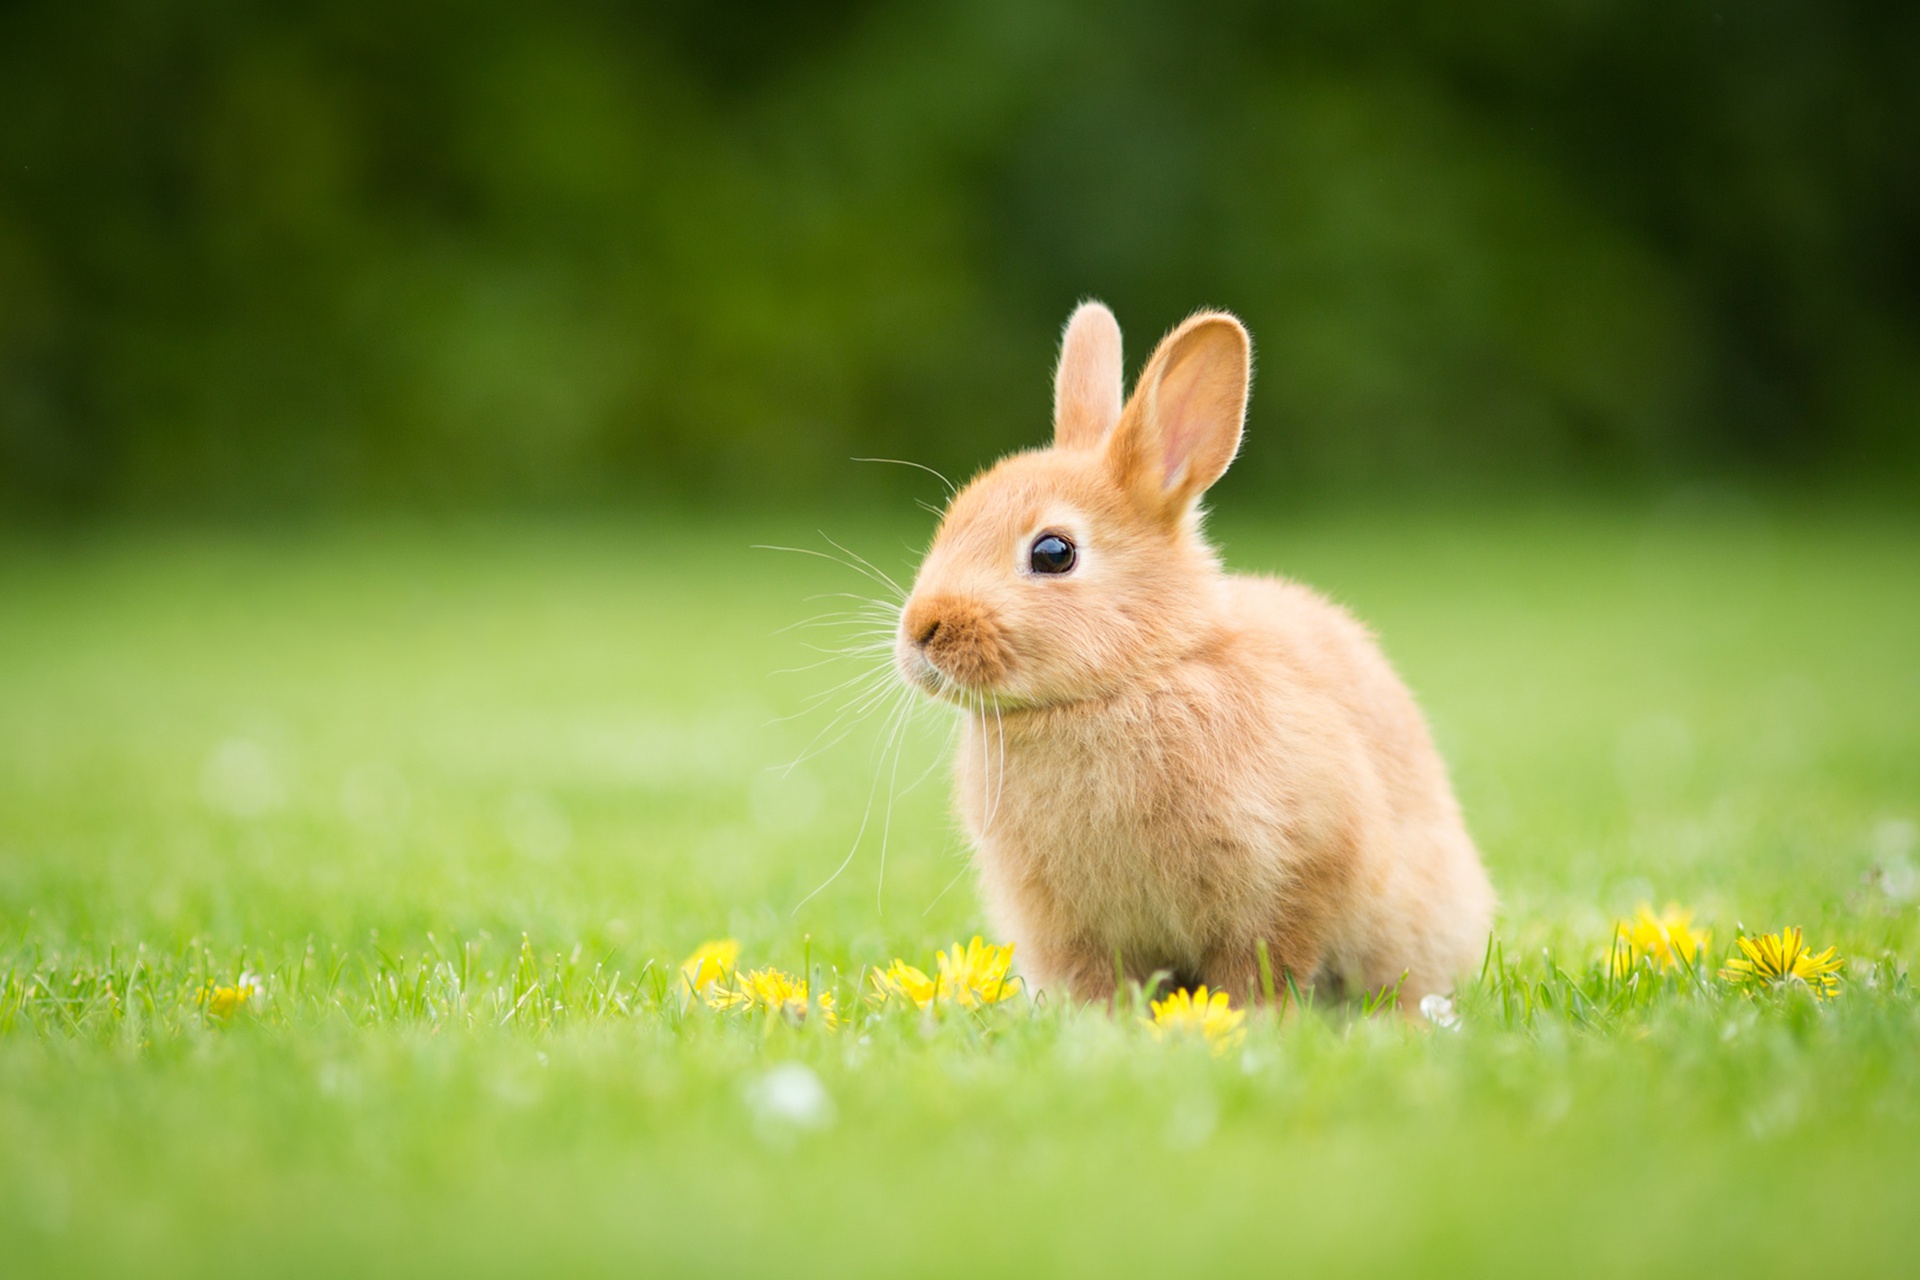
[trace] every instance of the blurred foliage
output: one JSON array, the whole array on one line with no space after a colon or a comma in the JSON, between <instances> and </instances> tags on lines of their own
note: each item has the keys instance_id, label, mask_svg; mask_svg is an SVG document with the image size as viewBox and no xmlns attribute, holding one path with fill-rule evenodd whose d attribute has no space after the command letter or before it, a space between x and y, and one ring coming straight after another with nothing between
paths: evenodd
<instances>
[{"instance_id":1,"label":"blurred foliage","mask_svg":"<svg viewBox=\"0 0 1920 1280\"><path fill-rule=\"evenodd\" d=\"M1585 0L1177 5L989 0L887 7L862 0L555 4L36 0L0 9L0 504L23 514L758 498L902 483L846 459L880 453L958 470L1042 435L1056 327L1081 295L1112 302L1140 359L1159 331L1202 303L1237 309L1253 327L1260 357L1252 449L1232 484L1273 496L1640 479L1698 471L1913 474L1920 448L1920 9L1850 0L1818 5Z\"/></svg>"}]
</instances>

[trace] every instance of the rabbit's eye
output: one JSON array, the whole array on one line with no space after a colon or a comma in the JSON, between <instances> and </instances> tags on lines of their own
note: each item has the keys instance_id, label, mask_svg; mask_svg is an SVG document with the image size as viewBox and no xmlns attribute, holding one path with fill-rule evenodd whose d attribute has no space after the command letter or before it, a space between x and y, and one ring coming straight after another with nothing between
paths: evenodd
<instances>
[{"instance_id":1,"label":"rabbit's eye","mask_svg":"<svg viewBox=\"0 0 1920 1280\"><path fill-rule=\"evenodd\" d=\"M1057 575L1069 572L1076 564L1076 551L1072 542L1059 534L1047 533L1036 539L1030 551L1030 567L1035 574Z\"/></svg>"}]
</instances>

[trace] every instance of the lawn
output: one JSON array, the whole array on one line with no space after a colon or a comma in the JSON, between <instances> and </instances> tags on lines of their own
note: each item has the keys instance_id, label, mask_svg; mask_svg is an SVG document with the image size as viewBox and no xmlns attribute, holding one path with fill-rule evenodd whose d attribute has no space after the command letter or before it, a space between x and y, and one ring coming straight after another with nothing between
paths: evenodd
<instances>
[{"instance_id":1,"label":"lawn","mask_svg":"<svg viewBox=\"0 0 1920 1280\"><path fill-rule=\"evenodd\" d=\"M1229 563L1313 581L1369 619L1430 712L1502 900L1497 947L1450 1030L1348 1008L1256 1012L1232 1047L1148 1035L1131 991L1119 1013L1014 1000L932 1016L865 1000L862 973L897 956L929 969L935 949L985 930L946 807L941 710L890 722L891 700L835 728L836 686L863 673L833 626L793 627L873 584L830 560L752 548L756 542L834 550L811 525L773 517L700 522L378 526L248 534L130 532L0 543L0 1270L30 1274L712 1274L936 1276L1178 1274L1911 1274L1920 1243L1920 1008L1905 976L1920 947L1920 522L1828 504L1758 504L1702 495L1649 507L1222 522ZM686 998L678 961L720 936L834 994L844 1026L718 1013ZM1848 962L1838 995L1739 994L1714 976L1736 935L1792 925ZM1610 970L1616 921L1672 900L1714 932L1696 968ZM834 515L826 532L898 576L931 522ZM207 998L255 973L259 994L222 1018Z\"/></svg>"}]
</instances>

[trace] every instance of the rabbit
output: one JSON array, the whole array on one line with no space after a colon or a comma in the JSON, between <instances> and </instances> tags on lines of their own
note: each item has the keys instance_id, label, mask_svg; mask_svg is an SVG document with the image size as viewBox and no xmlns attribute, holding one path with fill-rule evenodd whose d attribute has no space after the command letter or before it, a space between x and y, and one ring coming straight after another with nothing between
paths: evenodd
<instances>
[{"instance_id":1,"label":"rabbit","mask_svg":"<svg viewBox=\"0 0 1920 1280\"><path fill-rule=\"evenodd\" d=\"M1260 997L1263 943L1273 979L1346 997L1395 985L1407 1012L1483 960L1495 897L1419 708L1367 630L1340 606L1288 579L1228 574L1203 534L1199 500L1238 453L1250 383L1251 339L1232 314L1197 312L1162 339L1124 402L1120 327L1106 306L1087 301L1069 319L1056 371L1053 445L1005 457L952 497L899 615L892 660L905 683L964 711L954 773L957 810L971 843L987 911L1031 983L1088 1001L1113 996L1121 979L1224 990L1237 1003Z\"/></svg>"}]
</instances>

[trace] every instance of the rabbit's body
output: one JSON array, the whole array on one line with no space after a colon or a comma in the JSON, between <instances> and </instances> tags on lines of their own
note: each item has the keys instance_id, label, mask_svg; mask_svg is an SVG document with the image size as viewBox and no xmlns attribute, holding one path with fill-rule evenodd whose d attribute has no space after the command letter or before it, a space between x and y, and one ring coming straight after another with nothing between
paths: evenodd
<instances>
[{"instance_id":1,"label":"rabbit's body","mask_svg":"<svg viewBox=\"0 0 1920 1280\"><path fill-rule=\"evenodd\" d=\"M1179 984L1245 994L1257 980L1257 943L1267 941L1276 973L1349 991L1394 984L1405 971L1409 995L1448 990L1455 974L1481 959L1493 898L1416 705L1363 628L1344 611L1301 585L1268 579L1231 577L1222 631L1151 682L1094 701L966 717L957 758L956 791L994 921L1039 983L1062 983L1085 998L1112 992L1117 965L1137 981L1164 970Z\"/></svg>"},{"instance_id":2,"label":"rabbit's body","mask_svg":"<svg viewBox=\"0 0 1920 1280\"><path fill-rule=\"evenodd\" d=\"M903 679L966 710L955 772L959 807L974 843L989 909L1033 980L1091 998L1112 992L1117 966L1140 981L1159 971L1244 998L1255 989L1263 940L1281 977L1351 992L1406 980L1402 998L1449 990L1454 976L1478 962L1491 924L1492 894L1418 707L1364 628L1340 608L1294 582L1226 575L1201 534L1195 500L1228 466L1239 442L1249 372L1246 334L1230 316L1197 315L1162 342L1122 411L1118 328L1104 308L1088 303L1069 326L1057 381L1055 447L1007 458L954 497L902 614L895 655Z\"/></svg>"}]
</instances>

